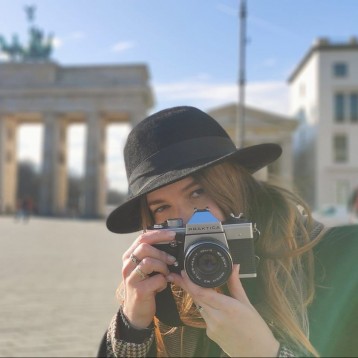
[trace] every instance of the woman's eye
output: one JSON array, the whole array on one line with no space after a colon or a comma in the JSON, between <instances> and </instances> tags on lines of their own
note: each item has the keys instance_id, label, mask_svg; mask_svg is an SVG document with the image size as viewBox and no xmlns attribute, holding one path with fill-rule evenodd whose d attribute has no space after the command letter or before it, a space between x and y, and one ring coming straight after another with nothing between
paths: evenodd
<instances>
[{"instance_id":1,"label":"woman's eye","mask_svg":"<svg viewBox=\"0 0 358 358\"><path fill-rule=\"evenodd\" d=\"M197 198L203 194L204 193L204 189L200 188L199 188L195 190L194 190L191 195L193 198Z\"/></svg>"},{"instance_id":2,"label":"woman's eye","mask_svg":"<svg viewBox=\"0 0 358 358\"><path fill-rule=\"evenodd\" d=\"M161 206L157 208L156 208L152 211L154 215L155 214L160 213L164 211L168 206L166 205L162 205L164 206Z\"/></svg>"}]
</instances>

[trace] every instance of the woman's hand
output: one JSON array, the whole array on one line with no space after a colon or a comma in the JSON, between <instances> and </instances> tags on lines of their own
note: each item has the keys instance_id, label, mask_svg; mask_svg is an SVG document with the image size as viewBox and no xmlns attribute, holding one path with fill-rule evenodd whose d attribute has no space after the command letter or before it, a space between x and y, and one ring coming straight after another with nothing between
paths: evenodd
<instances>
[{"instance_id":1,"label":"woman's hand","mask_svg":"<svg viewBox=\"0 0 358 358\"><path fill-rule=\"evenodd\" d=\"M189 293L198 307L207 326L207 333L208 337L217 343L225 353L232 357L247 356L255 356L276 357L280 345L263 319L251 304L243 288L239 278L239 265L234 265L233 271L227 283L231 297L217 292L213 289L200 287L192 282L184 271L182 271L182 276L171 273L168 278L169 279Z\"/></svg>"},{"instance_id":2,"label":"woman's hand","mask_svg":"<svg viewBox=\"0 0 358 358\"><path fill-rule=\"evenodd\" d=\"M167 288L167 276L169 273L168 265L172 265L176 259L163 251L157 249L151 245L161 242L168 242L173 240L175 236L175 232L163 230L156 231L149 231L142 234L138 237L124 254L122 258L123 262L122 274L124 285L124 293L123 312L133 326L139 329L148 327L152 321L156 310L155 299L155 294ZM152 276L147 276L154 272L159 273Z\"/></svg>"}]
</instances>

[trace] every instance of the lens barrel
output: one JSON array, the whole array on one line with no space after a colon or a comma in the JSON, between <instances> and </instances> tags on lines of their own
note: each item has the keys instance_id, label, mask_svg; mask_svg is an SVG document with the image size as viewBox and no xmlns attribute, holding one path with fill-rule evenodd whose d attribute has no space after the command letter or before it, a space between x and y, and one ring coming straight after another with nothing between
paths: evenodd
<instances>
[{"instance_id":1,"label":"lens barrel","mask_svg":"<svg viewBox=\"0 0 358 358\"><path fill-rule=\"evenodd\" d=\"M193 282L202 287L212 288L220 286L227 281L232 271L233 262L228 247L218 240L208 237L203 237L198 241L189 246L186 251L184 259L184 267L188 275Z\"/></svg>"}]
</instances>

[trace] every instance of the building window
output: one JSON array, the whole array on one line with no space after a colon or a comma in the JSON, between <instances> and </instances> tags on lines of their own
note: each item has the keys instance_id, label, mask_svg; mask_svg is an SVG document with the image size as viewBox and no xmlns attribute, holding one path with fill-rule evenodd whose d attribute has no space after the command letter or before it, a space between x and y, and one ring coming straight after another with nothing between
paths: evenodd
<instances>
[{"instance_id":1,"label":"building window","mask_svg":"<svg viewBox=\"0 0 358 358\"><path fill-rule=\"evenodd\" d=\"M306 119L306 114L304 109L302 108L300 108L296 114L295 117L299 120L299 124L302 125L306 123L307 122Z\"/></svg>"},{"instance_id":2,"label":"building window","mask_svg":"<svg viewBox=\"0 0 358 358\"><path fill-rule=\"evenodd\" d=\"M351 122L358 122L358 94L354 94L356 93L350 95L350 116Z\"/></svg>"},{"instance_id":3,"label":"building window","mask_svg":"<svg viewBox=\"0 0 358 358\"><path fill-rule=\"evenodd\" d=\"M333 73L334 77L340 77L338 78L347 77L348 73L348 67L346 63L335 63L333 66Z\"/></svg>"},{"instance_id":4,"label":"building window","mask_svg":"<svg viewBox=\"0 0 358 358\"><path fill-rule=\"evenodd\" d=\"M346 205L348 201L350 193L350 185L349 181L345 180L338 180L336 183L336 203L339 204Z\"/></svg>"},{"instance_id":5,"label":"building window","mask_svg":"<svg viewBox=\"0 0 358 358\"><path fill-rule=\"evenodd\" d=\"M347 138L345 134L338 134L334 136L334 144L333 142L334 148L334 162L339 163L343 163L348 161L348 143Z\"/></svg>"},{"instance_id":6,"label":"building window","mask_svg":"<svg viewBox=\"0 0 358 358\"><path fill-rule=\"evenodd\" d=\"M340 123L344 121L345 117L345 112L344 95L341 93L337 93L336 95L335 93L334 104L335 122L336 122Z\"/></svg>"}]
</instances>

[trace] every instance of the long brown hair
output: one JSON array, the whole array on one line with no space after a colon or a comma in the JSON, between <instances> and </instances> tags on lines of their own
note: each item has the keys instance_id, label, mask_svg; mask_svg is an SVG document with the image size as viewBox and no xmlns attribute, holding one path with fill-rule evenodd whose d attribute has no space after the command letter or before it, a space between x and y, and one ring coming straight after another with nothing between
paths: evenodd
<instances>
[{"instance_id":1,"label":"long brown hair","mask_svg":"<svg viewBox=\"0 0 358 358\"><path fill-rule=\"evenodd\" d=\"M320 238L311 239L312 221L309 208L299 197L292 192L276 185L258 181L244 169L234 163L224 162L223 163L207 168L193 175L206 192L216 203L226 216L243 213L247 219L255 222L260 232L260 236L255 245L256 254L261 258L258 267L258 281L260 300L255 307L273 331L277 338L298 349L318 357L317 352L308 339L308 330L307 307L314 297L314 285L313 280L314 272L312 248ZM186 324L197 327L205 327L205 323L198 314L190 296L177 287L172 287L182 321ZM142 205L142 215L144 227L153 223L144 199ZM165 355L166 351L160 331L156 328L156 335L158 355Z\"/></svg>"}]
</instances>

